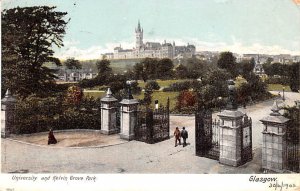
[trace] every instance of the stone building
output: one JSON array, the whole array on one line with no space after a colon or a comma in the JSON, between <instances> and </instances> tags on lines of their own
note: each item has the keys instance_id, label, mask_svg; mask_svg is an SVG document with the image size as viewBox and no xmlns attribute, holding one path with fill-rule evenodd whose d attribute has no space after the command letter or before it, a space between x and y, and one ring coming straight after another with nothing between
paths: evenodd
<instances>
[{"instance_id":1,"label":"stone building","mask_svg":"<svg viewBox=\"0 0 300 191\"><path fill-rule=\"evenodd\" d=\"M136 38L135 47L132 49L123 49L120 44L120 46L114 48L114 52L112 53L107 53L102 56L106 57L108 59L123 59L146 58L146 57L153 58L168 58L172 59L178 57L191 57L196 54L195 53L196 49L194 45L189 44L186 46L176 46L174 41L172 44L165 41L162 44L158 42L148 42L144 43L143 40L143 33L144 31L140 24L140 22L138 22L138 26L135 30L135 40Z\"/></svg>"},{"instance_id":2,"label":"stone building","mask_svg":"<svg viewBox=\"0 0 300 191\"><path fill-rule=\"evenodd\" d=\"M56 74L58 78L58 81L69 82L77 82L84 79L91 79L97 76L97 73L94 72L90 69L71 69L61 68L57 71L59 72Z\"/></svg>"}]
</instances>

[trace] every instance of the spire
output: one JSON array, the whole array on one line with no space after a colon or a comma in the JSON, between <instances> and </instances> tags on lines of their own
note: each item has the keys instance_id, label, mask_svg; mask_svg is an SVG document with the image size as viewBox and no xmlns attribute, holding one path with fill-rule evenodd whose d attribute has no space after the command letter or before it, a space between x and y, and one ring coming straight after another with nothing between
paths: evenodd
<instances>
[{"instance_id":1,"label":"spire","mask_svg":"<svg viewBox=\"0 0 300 191\"><path fill-rule=\"evenodd\" d=\"M137 32L141 32L142 30L141 29L140 20L138 20L138 25L136 31Z\"/></svg>"}]
</instances>

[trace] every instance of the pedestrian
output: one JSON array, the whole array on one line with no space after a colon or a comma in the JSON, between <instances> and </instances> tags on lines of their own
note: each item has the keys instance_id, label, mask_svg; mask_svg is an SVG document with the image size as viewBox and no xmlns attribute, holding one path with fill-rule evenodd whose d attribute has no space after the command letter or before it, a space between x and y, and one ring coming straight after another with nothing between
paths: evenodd
<instances>
[{"instance_id":1,"label":"pedestrian","mask_svg":"<svg viewBox=\"0 0 300 191\"><path fill-rule=\"evenodd\" d=\"M53 133L53 130L51 129L49 130L48 139L48 145L52 144L56 144L57 142L57 141Z\"/></svg>"},{"instance_id":2,"label":"pedestrian","mask_svg":"<svg viewBox=\"0 0 300 191\"><path fill-rule=\"evenodd\" d=\"M184 148L187 144L186 145L186 140L188 137L188 133L185 129L185 127L183 127L181 133L180 132L182 139L183 137L183 146Z\"/></svg>"},{"instance_id":3,"label":"pedestrian","mask_svg":"<svg viewBox=\"0 0 300 191\"><path fill-rule=\"evenodd\" d=\"M180 132L179 128L177 126L174 132L175 140L175 148L177 145L177 140L179 143L179 145L181 145Z\"/></svg>"}]
</instances>

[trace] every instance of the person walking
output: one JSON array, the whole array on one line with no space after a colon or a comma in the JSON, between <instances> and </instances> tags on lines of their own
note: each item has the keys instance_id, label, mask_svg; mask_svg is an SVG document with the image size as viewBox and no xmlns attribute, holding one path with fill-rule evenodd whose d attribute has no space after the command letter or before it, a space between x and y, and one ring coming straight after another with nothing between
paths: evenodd
<instances>
[{"instance_id":1,"label":"person walking","mask_svg":"<svg viewBox=\"0 0 300 191\"><path fill-rule=\"evenodd\" d=\"M180 132L179 128L177 126L174 132L175 140L175 148L177 145L177 140L179 143L179 145L181 145Z\"/></svg>"},{"instance_id":2,"label":"person walking","mask_svg":"<svg viewBox=\"0 0 300 191\"><path fill-rule=\"evenodd\" d=\"M188 137L188 133L185 129L185 127L183 127L181 133L180 132L182 139L183 137L183 146L184 148L187 144L186 145L186 140Z\"/></svg>"}]
</instances>

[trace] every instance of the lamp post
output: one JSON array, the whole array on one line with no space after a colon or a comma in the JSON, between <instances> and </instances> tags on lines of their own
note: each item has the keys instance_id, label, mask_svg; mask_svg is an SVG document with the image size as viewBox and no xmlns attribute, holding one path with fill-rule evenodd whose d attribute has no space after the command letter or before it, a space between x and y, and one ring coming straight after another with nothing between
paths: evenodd
<instances>
[{"instance_id":1,"label":"lamp post","mask_svg":"<svg viewBox=\"0 0 300 191\"><path fill-rule=\"evenodd\" d=\"M285 87L283 85L283 95L282 100L285 101L285 94L284 96L285 91Z\"/></svg>"}]
</instances>

